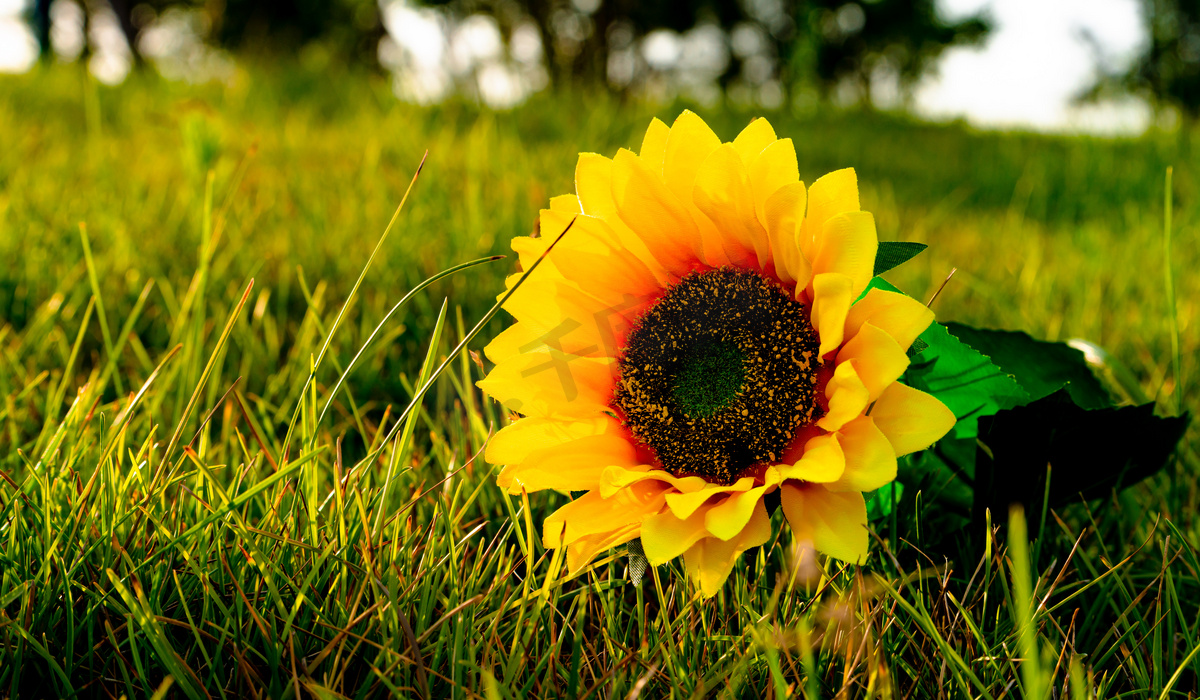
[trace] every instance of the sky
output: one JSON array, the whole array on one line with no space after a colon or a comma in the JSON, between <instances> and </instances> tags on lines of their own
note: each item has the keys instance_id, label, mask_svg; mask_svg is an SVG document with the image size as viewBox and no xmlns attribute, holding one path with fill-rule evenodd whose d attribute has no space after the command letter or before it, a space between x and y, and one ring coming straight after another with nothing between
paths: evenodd
<instances>
[{"instance_id":1,"label":"sky","mask_svg":"<svg viewBox=\"0 0 1200 700\"><path fill-rule=\"evenodd\" d=\"M24 4L23 0L0 0L0 72L18 72L26 70L31 63L32 53L36 48L33 38L19 20L17 16Z\"/></svg>"},{"instance_id":2,"label":"sky","mask_svg":"<svg viewBox=\"0 0 1200 700\"><path fill-rule=\"evenodd\" d=\"M1098 58L1082 34L1091 34L1103 48L1102 61L1111 65L1127 65L1147 36L1137 0L939 0L939 9L949 17L961 17L984 9L991 14L996 26L983 47L952 47L943 55L936 74L919 85L916 96L917 110L928 116L945 117L962 116L981 126L1020 126L1046 130L1140 131L1150 119L1147 107L1137 102L1080 109L1071 107L1071 98L1090 84L1096 75Z\"/></svg>"},{"instance_id":3,"label":"sky","mask_svg":"<svg viewBox=\"0 0 1200 700\"><path fill-rule=\"evenodd\" d=\"M1072 106L1072 97L1092 82L1100 62L1118 66L1131 59L1146 36L1137 0L939 0L939 9L948 17L962 17L982 10L991 14L996 26L984 46L953 48L945 53L935 74L924 79L916 91L916 110L924 116L941 119L961 117L981 127L1018 127L1054 131L1084 130L1093 132L1126 133L1141 131L1151 119L1147 106L1135 101L1082 108ZM35 43L18 17L25 0L0 0L0 71L20 72L32 65ZM1083 35L1092 35L1103 49L1100 57ZM105 72L104 65L93 64L93 71ZM117 76L110 68L104 78Z\"/></svg>"}]
</instances>

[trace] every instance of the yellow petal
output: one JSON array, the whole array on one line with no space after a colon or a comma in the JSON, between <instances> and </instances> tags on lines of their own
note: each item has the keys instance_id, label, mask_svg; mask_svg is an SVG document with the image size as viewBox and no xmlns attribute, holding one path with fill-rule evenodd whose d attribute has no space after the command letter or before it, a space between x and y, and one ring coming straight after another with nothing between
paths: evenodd
<instances>
[{"instance_id":1,"label":"yellow petal","mask_svg":"<svg viewBox=\"0 0 1200 700\"><path fill-rule=\"evenodd\" d=\"M543 275L544 265L535 270L510 296L502 307L520 321L528 321L547 328L556 326L566 319L579 321L590 317L607 306L606 302L559 275ZM522 275L514 274L506 278L506 290L511 290ZM631 314L636 318L640 311Z\"/></svg>"},{"instance_id":2,"label":"yellow petal","mask_svg":"<svg viewBox=\"0 0 1200 700\"><path fill-rule=\"evenodd\" d=\"M844 451L846 464L844 473L838 481L827 486L832 491L852 491L867 492L878 488L894 480L897 472L897 456L888 439L875 423L872 416L862 416L839 429L839 441Z\"/></svg>"},{"instance_id":3,"label":"yellow petal","mask_svg":"<svg viewBox=\"0 0 1200 700\"><path fill-rule=\"evenodd\" d=\"M511 493L519 493L522 488L530 492L548 489L568 491L588 491L598 488L602 472L609 466L633 466L639 463L634 446L621 435L607 433L582 437L570 442L530 452L521 463L507 465L497 477L497 483Z\"/></svg>"},{"instance_id":4,"label":"yellow petal","mask_svg":"<svg viewBox=\"0 0 1200 700\"><path fill-rule=\"evenodd\" d=\"M720 141L696 114L684 111L667 133L662 157L648 159L643 156L640 160L654 181L648 185L654 188L661 187L674 195L678 203L691 219L691 224L683 223L683 227L676 235L685 235L690 243L691 253L679 256L684 265L674 268L667 266L669 270L680 276L692 270L697 263L713 267L734 264L742 265L746 263L745 254L738 260L731 260L723 247L729 238L720 231L697 209L692 200L692 191L698 167L711 152L720 145ZM617 182L613 192L624 192L626 182ZM647 245L654 249L655 242L647 239ZM643 235L633 223L629 222L632 229ZM615 162L621 161L622 153L618 152ZM623 198L618 194L614 197L620 204ZM614 172L618 181L622 176L620 172Z\"/></svg>"},{"instance_id":5,"label":"yellow petal","mask_svg":"<svg viewBox=\"0 0 1200 700\"><path fill-rule=\"evenodd\" d=\"M799 461L792 465L782 465L777 467L784 478L791 479L799 479L807 482L822 483L834 482L843 476L845 468L845 457L836 433L817 435L809 439L805 445L803 453Z\"/></svg>"},{"instance_id":6,"label":"yellow petal","mask_svg":"<svg viewBox=\"0 0 1200 700\"><path fill-rule=\"evenodd\" d=\"M784 284L793 285L799 290L805 289L812 278L811 264L801 253L797 240L806 204L806 190L803 183L796 182L780 188L770 195L764 204L763 219L773 255L776 274Z\"/></svg>"},{"instance_id":7,"label":"yellow petal","mask_svg":"<svg viewBox=\"0 0 1200 700\"><path fill-rule=\"evenodd\" d=\"M828 400L829 411L817 421L818 427L828 431L835 431L861 414L868 407L870 395L851 362L842 362L837 365L833 376L826 386L825 394Z\"/></svg>"},{"instance_id":8,"label":"yellow petal","mask_svg":"<svg viewBox=\"0 0 1200 700\"><path fill-rule=\"evenodd\" d=\"M845 320L854 298L852 287L853 283L848 276L836 273L824 273L814 276L811 285L813 291L811 321L820 338L819 355L822 359L841 345L844 338Z\"/></svg>"},{"instance_id":9,"label":"yellow petal","mask_svg":"<svg viewBox=\"0 0 1200 700\"><path fill-rule=\"evenodd\" d=\"M666 149L667 141L670 134L670 128L661 120L654 118L648 128L643 139L639 152L639 156L645 163L650 172L661 175Z\"/></svg>"},{"instance_id":10,"label":"yellow petal","mask_svg":"<svg viewBox=\"0 0 1200 700\"><path fill-rule=\"evenodd\" d=\"M890 442L897 455L901 456L927 448L950 431L956 422L954 414L941 402L931 395L898 382L886 387L871 411L871 417Z\"/></svg>"},{"instance_id":11,"label":"yellow petal","mask_svg":"<svg viewBox=\"0 0 1200 700\"><path fill-rule=\"evenodd\" d=\"M852 306L846 321L846 337L853 337L864 323L868 322L880 328L892 336L903 349L907 350L913 342L934 320L934 314L929 308L912 298L899 293L873 288Z\"/></svg>"},{"instance_id":12,"label":"yellow petal","mask_svg":"<svg viewBox=\"0 0 1200 700\"><path fill-rule=\"evenodd\" d=\"M495 363L503 362L524 352L521 348L537 349L539 345L538 339L544 331L529 324L515 323L504 330L489 342L484 349L485 356ZM567 354L577 354L572 351Z\"/></svg>"},{"instance_id":13,"label":"yellow petal","mask_svg":"<svg viewBox=\"0 0 1200 700\"><path fill-rule=\"evenodd\" d=\"M705 511L698 511L683 519L668 510L659 514L650 516L643 521L641 533L643 549L649 564L656 566L665 563L684 553L695 543L708 535L705 525Z\"/></svg>"},{"instance_id":14,"label":"yellow petal","mask_svg":"<svg viewBox=\"0 0 1200 700\"><path fill-rule=\"evenodd\" d=\"M602 473L599 491L602 497L607 498L627 487L640 482L650 480L659 481L670 485L680 492L687 493L702 490L710 484L702 477L697 476L677 477L661 469L644 466L631 469L616 467L611 467Z\"/></svg>"},{"instance_id":15,"label":"yellow petal","mask_svg":"<svg viewBox=\"0 0 1200 700\"><path fill-rule=\"evenodd\" d=\"M527 416L577 418L594 418L607 411L612 394L614 365L612 360L605 358L583 358L555 351L524 353L508 359L494 367L487 376L476 385L509 409Z\"/></svg>"},{"instance_id":16,"label":"yellow petal","mask_svg":"<svg viewBox=\"0 0 1200 700\"><path fill-rule=\"evenodd\" d=\"M579 199L576 195L558 195L550 198L550 210L571 215L583 213Z\"/></svg>"},{"instance_id":17,"label":"yellow petal","mask_svg":"<svg viewBox=\"0 0 1200 700\"><path fill-rule=\"evenodd\" d=\"M692 198L696 206L724 235L724 250L732 261L757 262L761 269L770 259L770 248L765 231L759 222L753 208L753 199L745 169L732 144L725 144L714 150L701 165L697 173Z\"/></svg>"},{"instance_id":18,"label":"yellow petal","mask_svg":"<svg viewBox=\"0 0 1200 700\"><path fill-rule=\"evenodd\" d=\"M814 247L815 255L812 259L812 268L815 275L826 273L839 273L848 276L852 281L851 293L856 297L864 291L872 276L878 243L873 216L868 212L850 212L836 215L826 222Z\"/></svg>"},{"instance_id":19,"label":"yellow petal","mask_svg":"<svg viewBox=\"0 0 1200 700\"><path fill-rule=\"evenodd\" d=\"M731 495L723 501L705 510L705 525L709 533L722 540L728 541L738 535L747 525L756 507L761 504L764 496L775 489L779 483L778 472L772 468L768 470L775 473L775 477L767 483L744 492Z\"/></svg>"},{"instance_id":20,"label":"yellow petal","mask_svg":"<svg viewBox=\"0 0 1200 700\"><path fill-rule=\"evenodd\" d=\"M639 260L643 262L660 281L664 278L661 267L650 253L644 241L630 229L619 216L613 194L612 180L613 176L613 160L596 154L581 153L577 162L575 174L575 185L579 203L584 214L601 219L612 229L620 246L630 252Z\"/></svg>"},{"instance_id":21,"label":"yellow petal","mask_svg":"<svg viewBox=\"0 0 1200 700\"><path fill-rule=\"evenodd\" d=\"M858 374L869 393L872 401L877 399L885 388L901 376L907 368L910 362L905 352L891 335L869 323L864 323L854 337L847 341L836 357L839 363L852 361Z\"/></svg>"},{"instance_id":22,"label":"yellow petal","mask_svg":"<svg viewBox=\"0 0 1200 700\"><path fill-rule=\"evenodd\" d=\"M588 215L608 220L615 212L616 206L612 196L612 160L599 154L589 153L581 153L577 162L575 172L575 186L582 212Z\"/></svg>"},{"instance_id":23,"label":"yellow petal","mask_svg":"<svg viewBox=\"0 0 1200 700\"><path fill-rule=\"evenodd\" d=\"M683 276L693 269L704 248L694 219L682 200L666 187L660 179L647 171L643 163L629 151L621 150L613 160L613 197L621 220L644 241L651 255L668 271L678 276Z\"/></svg>"},{"instance_id":24,"label":"yellow petal","mask_svg":"<svg viewBox=\"0 0 1200 700\"><path fill-rule=\"evenodd\" d=\"M574 285L564 281L538 280L535 273L504 303L504 308L519 321L502 332L485 347L485 355L495 363L500 363L518 354L555 351L582 357L617 357L619 342L625 337L640 313L641 305L608 306L581 291Z\"/></svg>"},{"instance_id":25,"label":"yellow petal","mask_svg":"<svg viewBox=\"0 0 1200 700\"><path fill-rule=\"evenodd\" d=\"M519 236L513 238L510 244L511 249L518 254L518 259L522 270L528 270L543 254L552 242L553 238ZM547 227L547 218L550 217L551 226L562 220L561 214L550 210L543 210L539 220L543 227ZM552 261L546 260L539 266L540 274L549 275L557 275L557 272L551 272L553 265ZM568 222L571 217L567 217Z\"/></svg>"},{"instance_id":26,"label":"yellow petal","mask_svg":"<svg viewBox=\"0 0 1200 700\"><path fill-rule=\"evenodd\" d=\"M754 486L754 479L750 477L743 477L731 485L725 485L710 483L706 484L705 488L697 491L686 493L672 493L667 495L667 505L678 518L688 518L707 501L711 498L722 494L747 491Z\"/></svg>"},{"instance_id":27,"label":"yellow petal","mask_svg":"<svg viewBox=\"0 0 1200 700\"><path fill-rule=\"evenodd\" d=\"M759 500L747 525L737 536L727 541L714 538L708 538L698 541L685 554L685 566L690 576L698 579L702 595L709 598L719 592L740 555L746 550L763 544L769 540L771 535L770 519L766 512L763 502Z\"/></svg>"},{"instance_id":28,"label":"yellow petal","mask_svg":"<svg viewBox=\"0 0 1200 700\"><path fill-rule=\"evenodd\" d=\"M611 432L619 425L614 418L605 415L594 419L575 421L533 417L522 418L499 430L488 442L484 456L488 463L497 465L516 464L522 462L532 452L562 445L583 437Z\"/></svg>"},{"instance_id":29,"label":"yellow petal","mask_svg":"<svg viewBox=\"0 0 1200 700\"><path fill-rule=\"evenodd\" d=\"M816 550L840 560L862 564L868 552L869 540L865 502L861 493L857 492L834 493L819 484L796 485L792 482L785 482L781 487L781 505L793 531L795 541L811 541Z\"/></svg>"},{"instance_id":30,"label":"yellow petal","mask_svg":"<svg viewBox=\"0 0 1200 700\"><path fill-rule=\"evenodd\" d=\"M730 265L745 265L750 264L754 257L751 251L742 251L741 246L728 246L728 239L693 203L689 202L688 207L696 224L703 251L701 262L709 267L720 267ZM726 247L732 247L739 251L737 260L731 259Z\"/></svg>"},{"instance_id":31,"label":"yellow petal","mask_svg":"<svg viewBox=\"0 0 1200 700\"><path fill-rule=\"evenodd\" d=\"M573 573L578 572L588 565L601 552L606 551L626 543L639 536L640 524L634 523L605 534L582 539L566 547L568 570Z\"/></svg>"},{"instance_id":32,"label":"yellow petal","mask_svg":"<svg viewBox=\"0 0 1200 700\"><path fill-rule=\"evenodd\" d=\"M791 139L782 139L770 144L752 159L743 159L747 163L751 186L754 191L756 213L765 227L768 223L765 214L767 200L781 188L799 184L799 172L795 150ZM797 220L797 225L803 220L802 214Z\"/></svg>"},{"instance_id":33,"label":"yellow petal","mask_svg":"<svg viewBox=\"0 0 1200 700\"><path fill-rule=\"evenodd\" d=\"M580 214L568 232L548 255L563 278L574 283L598 299L618 305L628 297L647 297L657 294L662 288L656 275L632 253L622 248L617 236L603 220ZM540 269L532 274L539 275Z\"/></svg>"},{"instance_id":34,"label":"yellow petal","mask_svg":"<svg viewBox=\"0 0 1200 700\"><path fill-rule=\"evenodd\" d=\"M777 140L777 136L768 121L764 118L755 118L749 124L734 140L732 144L743 163L750 164L768 146Z\"/></svg>"},{"instance_id":35,"label":"yellow petal","mask_svg":"<svg viewBox=\"0 0 1200 700\"><path fill-rule=\"evenodd\" d=\"M815 181L809 189L808 206L800 237L801 248L810 261L815 257L812 248L821 233L826 222L835 215L846 212L860 211L856 174L853 169L848 168L829 173Z\"/></svg>"},{"instance_id":36,"label":"yellow petal","mask_svg":"<svg viewBox=\"0 0 1200 700\"><path fill-rule=\"evenodd\" d=\"M590 491L566 504L545 519L543 523L543 545L549 549L576 542L582 538L610 532L634 524L640 524L645 518L662 510L664 502L665 488L660 483L652 482L623 491L614 498L604 499L595 491Z\"/></svg>"},{"instance_id":37,"label":"yellow petal","mask_svg":"<svg viewBox=\"0 0 1200 700\"><path fill-rule=\"evenodd\" d=\"M685 110L673 123L667 141L662 173L663 180L670 189L681 201L690 201L695 178L700 165L722 142L700 117L690 111Z\"/></svg>"}]
</instances>

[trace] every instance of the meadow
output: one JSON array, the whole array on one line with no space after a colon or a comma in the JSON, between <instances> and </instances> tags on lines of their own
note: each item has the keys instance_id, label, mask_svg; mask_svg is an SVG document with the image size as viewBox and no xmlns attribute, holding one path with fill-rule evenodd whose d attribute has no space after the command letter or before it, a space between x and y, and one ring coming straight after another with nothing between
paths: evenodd
<instances>
[{"instance_id":1,"label":"meadow","mask_svg":"<svg viewBox=\"0 0 1200 700\"><path fill-rule=\"evenodd\" d=\"M691 106L728 140L757 113L734 106L649 105L581 90L537 97L510 112L492 112L460 100L423 108L396 101L386 78L337 67L242 67L229 84L188 85L136 74L117 88L98 85L73 65L0 78L0 562L0 698L81 697L758 697L1033 698L1194 697L1200 684L1200 460L1194 427L1162 473L1108 498L1081 503L970 534L946 525L936 493L908 489L897 510L873 523L878 536L868 565L796 561L779 513L772 542L745 555L719 596L702 600L676 563L651 570L640 587L626 580L626 553L614 550L574 578L540 543L540 523L568 494L505 495L480 454L488 436L512 417L473 386L486 369L480 350L509 321L491 307L514 263L506 242L529 231L550 196L571 191L576 153L637 146L651 115L667 120ZM894 285L925 301L957 270L933 306L940 319L1096 343L1110 354L1101 377L1125 403L1157 402L1161 416L1198 411L1200 175L1185 132L1110 139L976 131L960 123L929 125L902 116L825 108L804 114L767 113L779 134L794 138L804 181L853 165L882 240L927 242L929 250L887 276ZM1166 168L1174 167L1170 249L1163 229ZM1164 270L1173 267L1174 311Z\"/></svg>"}]
</instances>

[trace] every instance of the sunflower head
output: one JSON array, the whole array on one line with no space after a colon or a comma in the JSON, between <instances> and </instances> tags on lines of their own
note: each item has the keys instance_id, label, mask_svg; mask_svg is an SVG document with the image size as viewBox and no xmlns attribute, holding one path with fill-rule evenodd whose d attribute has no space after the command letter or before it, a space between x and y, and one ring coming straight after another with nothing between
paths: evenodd
<instances>
[{"instance_id":1,"label":"sunflower head","mask_svg":"<svg viewBox=\"0 0 1200 700\"><path fill-rule=\"evenodd\" d=\"M684 111L671 127L654 119L637 154L623 149L612 158L582 153L575 169L576 194L552 198L539 223L545 233L572 228L550 251L551 238L519 237L511 243L524 269L545 258L504 304L517 321L485 348L495 367L478 386L523 417L497 432L484 456L502 468L497 481L512 492L551 489L584 493L545 519L544 546L567 549L568 565L578 571L600 552L639 537L648 561L657 565L679 556L706 596L717 592L741 552L766 542L772 532L764 497L776 493L795 539L838 559L861 562L869 549L864 493L895 478L897 457L929 446L952 428L955 416L935 398L897 381L909 364L906 350L934 318L926 307L902 294L869 287L878 244L872 216L860 210L854 171L832 172L805 188L791 139L779 139L764 118L753 121L732 143L723 143L697 115Z\"/></svg>"}]
</instances>

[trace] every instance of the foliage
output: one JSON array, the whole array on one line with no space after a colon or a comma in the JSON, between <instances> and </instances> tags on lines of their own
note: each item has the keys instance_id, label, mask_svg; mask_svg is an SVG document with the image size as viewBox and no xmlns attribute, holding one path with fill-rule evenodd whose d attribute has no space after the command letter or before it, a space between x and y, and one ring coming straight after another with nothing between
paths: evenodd
<instances>
[{"instance_id":1,"label":"foliage","mask_svg":"<svg viewBox=\"0 0 1200 700\"><path fill-rule=\"evenodd\" d=\"M367 66L376 65L378 43L383 34L378 2L374 0L223 0L217 3L198 0L108 0L108 4L116 16L133 55L139 59L139 38L157 14L180 10L200 13L209 32L204 38L214 45L251 54L290 55L316 42L341 61L354 61ZM48 56L50 51L50 0L36 0L31 9L30 20L43 55Z\"/></svg>"},{"instance_id":2,"label":"foliage","mask_svg":"<svg viewBox=\"0 0 1200 700\"><path fill-rule=\"evenodd\" d=\"M1065 344L1036 341L1023 332L980 330L954 322L945 327L936 324L921 335L924 347L916 352L904 379L910 385L934 394L960 418L951 434L927 454L909 458L913 465L905 479L912 487L934 480L948 470L971 488L972 532L985 531L989 513L1003 513L1014 503L1033 513L1079 501L1104 498L1158 472L1166 465L1188 425L1188 415L1167 418L1154 416L1154 404L1116 407L1087 364L1082 352Z\"/></svg>"},{"instance_id":3,"label":"foliage","mask_svg":"<svg viewBox=\"0 0 1200 700\"><path fill-rule=\"evenodd\" d=\"M348 71L307 74L256 66L227 85L191 86L138 77L115 89L98 87L70 65L0 80L0 212L0 382L0 695L148 697L168 683L181 696L241 697L422 695L440 697L765 697L851 695L1013 697L1187 696L1200 679L1196 433L1162 475L1097 501L1030 511L1005 535L1008 513L991 512L980 530L947 526L956 476L887 494L899 503L876 522L875 554L861 570L810 557L783 536L745 557L719 597L701 602L676 564L649 570L640 588L624 581L624 554L615 551L573 579L542 549L532 525L567 498L508 498L476 454L506 415L471 386L483 374L470 353L502 325L495 321L458 353L453 350L491 306L512 263L496 261L457 272L414 294L390 319L387 312L421 281L456 263L500 253L509 237L527 231L549 195L570 190L574 152L637 145L649 111L669 120L679 106L619 105L595 94L550 95L505 115L457 102L426 110L396 103L380 78ZM1132 381L1104 384L1123 403L1199 406L1196 329L1181 323L1182 378L1172 371L1162 284L1161 167L1176 151L1159 135L1123 141L999 134L832 112L807 119L772 114L777 130L796 139L805 181L839 165L858 165L864 207L874 212L884 240L930 243L929 249L886 275L897 286L925 300L959 267L935 304L940 317L1057 340L1083 335L1103 344ZM422 176L364 277L360 275L428 147ZM1180 318L1196 318L1200 278L1178 278ZM1195 195L1184 187L1175 221L1185 240L1196 224ZM722 110L705 116L726 136L751 116ZM397 419L445 356L450 363L406 418ZM1179 243L1175 267L1195 269L1200 249Z\"/></svg>"},{"instance_id":4,"label":"foliage","mask_svg":"<svg viewBox=\"0 0 1200 700\"><path fill-rule=\"evenodd\" d=\"M982 42L992 27L984 14L949 22L936 12L934 0L874 0L866 3L841 0L785 0L761 4L736 0L680 0L673 2L638 2L634 0L602 0L574 3L563 0L423 0L426 5L444 7L460 18L476 13L489 14L508 38L520 22L531 21L537 28L551 79L560 85L573 82L589 87L627 88L630 83L612 84L609 79L610 54L620 49L637 58L636 42L657 29L683 32L700 27L719 27L723 44L734 31L753 37L754 50L725 52L729 61L718 77L722 89L739 80L760 86L770 78L779 80L785 91L813 87L825 98L841 84L852 88L864 104L870 104L872 75L884 73L905 93L949 46ZM200 14L208 42L244 53L278 56L291 54L316 44L339 61L353 61L364 67L378 67L378 46L384 30L377 0L227 0L215 3L198 0L108 0L134 54L138 58L139 37L157 15L182 10ZM49 0L38 0L29 17L45 56L49 54Z\"/></svg>"},{"instance_id":5,"label":"foliage","mask_svg":"<svg viewBox=\"0 0 1200 700\"><path fill-rule=\"evenodd\" d=\"M785 57L793 71L793 78L802 81L811 76L817 80L823 95L827 95L841 83L857 88L860 100L870 103L872 76L879 70L892 75L901 91L906 93L931 67L945 49L955 45L979 44L986 38L992 27L987 15L975 15L956 21L948 21L940 16L933 0L881 0L859 3L840 0L794 0L797 30L792 41L780 41L780 55Z\"/></svg>"},{"instance_id":6,"label":"foliage","mask_svg":"<svg viewBox=\"0 0 1200 700\"><path fill-rule=\"evenodd\" d=\"M878 276L900 265L914 257L927 248L926 244L912 242L892 241L880 242L877 252L874 267L874 275Z\"/></svg>"},{"instance_id":7,"label":"foliage","mask_svg":"<svg viewBox=\"0 0 1200 700\"><path fill-rule=\"evenodd\" d=\"M552 74L560 83L572 80L595 86L606 84L610 53L627 48L652 31L664 28L679 32L708 25L753 36L757 49L746 53L734 46L719 82L725 88L740 77L761 84L765 79L753 62L775 65L771 72L787 90L815 85L824 98L839 84L850 84L868 104L871 75L879 69L890 72L904 91L924 75L944 49L954 45L982 42L992 27L986 16L979 15L947 22L936 12L934 0L873 0L865 3L842 0L783 0L779 2L742 2L738 0L686 0L648 3L631 0L598 0L585 11L578 9L594 3L574 3L557 0L426 0L427 4L448 7L461 16L480 11L493 15L508 32L518 21L528 18L537 25Z\"/></svg>"},{"instance_id":8,"label":"foliage","mask_svg":"<svg viewBox=\"0 0 1200 700\"><path fill-rule=\"evenodd\" d=\"M1149 36L1139 55L1125 71L1108 71L1083 97L1087 100L1114 92L1128 92L1147 98L1152 102L1178 107L1189 121L1195 121L1200 115L1200 5L1189 0L1141 0L1143 15Z\"/></svg>"}]
</instances>

